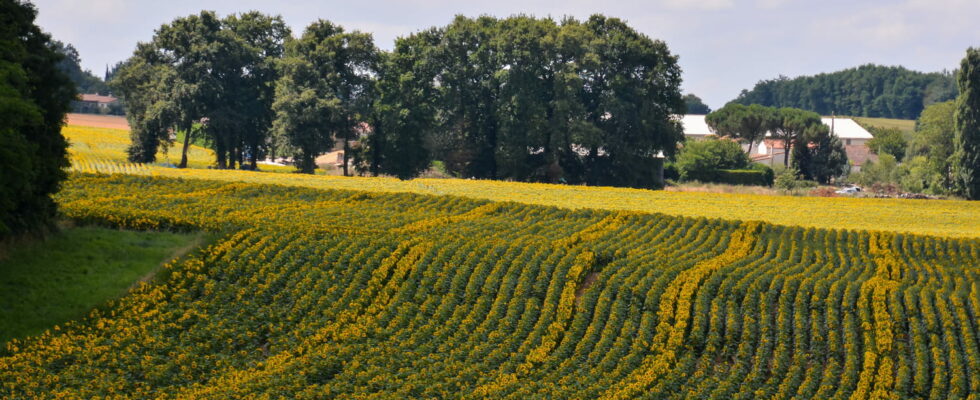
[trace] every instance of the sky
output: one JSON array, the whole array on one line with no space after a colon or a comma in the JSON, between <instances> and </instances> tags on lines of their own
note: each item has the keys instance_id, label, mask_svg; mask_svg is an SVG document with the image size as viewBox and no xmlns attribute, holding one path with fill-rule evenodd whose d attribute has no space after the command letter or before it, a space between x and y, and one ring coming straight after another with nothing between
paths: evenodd
<instances>
[{"instance_id":1,"label":"sky","mask_svg":"<svg viewBox=\"0 0 980 400\"><path fill-rule=\"evenodd\" d=\"M720 107L759 81L784 75L790 77L835 71L870 63L901 66L927 72L956 69L968 46L980 47L980 29L975 28L980 16L980 0L620 0L586 1L493 0L475 1L430 0L287 1L251 0L33 0L40 13L36 22L56 39L73 44L80 53L83 67L101 76L107 66L130 57L138 42L150 41L155 30L174 19L208 9L221 15L256 10L273 15L281 15L296 35L316 19L326 19L350 29L373 33L378 47L391 50L394 39L430 27L447 25L454 15L504 17L517 14L559 18L569 15L583 20L595 12L626 20L632 27L654 39L665 41L672 53L678 55L683 74L682 91L698 95L714 110Z\"/></svg>"}]
</instances>

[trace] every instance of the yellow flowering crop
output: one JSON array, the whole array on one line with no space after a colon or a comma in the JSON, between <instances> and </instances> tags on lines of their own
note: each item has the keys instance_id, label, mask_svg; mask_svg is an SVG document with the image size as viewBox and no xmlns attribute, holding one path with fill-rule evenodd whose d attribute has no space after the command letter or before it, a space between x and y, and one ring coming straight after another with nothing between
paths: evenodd
<instances>
[{"instance_id":1,"label":"yellow flowering crop","mask_svg":"<svg viewBox=\"0 0 980 400\"><path fill-rule=\"evenodd\" d=\"M980 356L977 313L980 308L980 239L790 226L649 213L567 208L385 191L329 190L228 181L128 175L73 174L57 198L66 219L123 228L205 230L220 233L217 242L165 267L159 283L146 285L78 320L32 338L9 343L0 354L0 398L282 398L300 399L511 398L975 398L980 392Z\"/></svg>"},{"instance_id":2,"label":"yellow flowering crop","mask_svg":"<svg viewBox=\"0 0 980 400\"><path fill-rule=\"evenodd\" d=\"M72 145L73 168L79 172L130 173L180 178L275 184L326 189L343 189L376 192L402 192L437 195L449 195L497 201L510 201L575 209L582 208L647 212L749 221L760 221L782 225L836 229L876 230L959 237L980 237L980 202L919 200L795 197L740 194L685 193L602 187L593 187L456 179L418 179L403 181L392 178L317 176L297 174L282 175L249 171L200 169L212 162L213 157L207 149L192 148L190 166L195 168L183 170L152 165L136 166L125 162L125 147L129 142L127 131L69 126L64 130ZM180 160L180 146L176 145L167 155L159 154L159 159L175 164ZM285 167L275 167L280 172Z\"/></svg>"}]
</instances>

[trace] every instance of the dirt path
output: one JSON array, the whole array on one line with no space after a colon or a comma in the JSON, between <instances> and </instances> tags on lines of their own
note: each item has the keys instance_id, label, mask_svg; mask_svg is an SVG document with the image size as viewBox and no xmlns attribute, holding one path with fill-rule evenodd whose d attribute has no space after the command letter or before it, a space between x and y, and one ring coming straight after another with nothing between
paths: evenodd
<instances>
[{"instance_id":1,"label":"dirt path","mask_svg":"<svg viewBox=\"0 0 980 400\"><path fill-rule=\"evenodd\" d=\"M203 233L198 233L189 243L182 247L175 250L170 254L155 268L141 277L129 287L130 291L138 287L143 282L149 283L166 264L181 258L191 252L200 248L206 244L207 240L207 235Z\"/></svg>"},{"instance_id":2,"label":"dirt path","mask_svg":"<svg viewBox=\"0 0 980 400\"><path fill-rule=\"evenodd\" d=\"M85 114L69 113L67 116L67 124L70 125L116 129L129 130L128 122L125 117L117 116L100 115L92 114Z\"/></svg>"}]
</instances>

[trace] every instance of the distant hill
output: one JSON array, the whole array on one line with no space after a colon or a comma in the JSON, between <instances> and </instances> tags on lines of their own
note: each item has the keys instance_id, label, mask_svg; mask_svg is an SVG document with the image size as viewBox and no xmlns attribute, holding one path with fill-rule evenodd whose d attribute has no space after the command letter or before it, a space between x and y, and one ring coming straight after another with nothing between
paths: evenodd
<instances>
[{"instance_id":1,"label":"distant hill","mask_svg":"<svg viewBox=\"0 0 980 400\"><path fill-rule=\"evenodd\" d=\"M751 90L744 90L734 101L743 104L760 104L769 106L802 108L826 115L831 114L870 117L905 119L916 119L926 105L955 98L957 94L954 74L950 72L926 73L909 70L903 67L892 67L870 64L840 71L790 79L784 76L775 79L761 81Z\"/></svg>"}]
</instances>

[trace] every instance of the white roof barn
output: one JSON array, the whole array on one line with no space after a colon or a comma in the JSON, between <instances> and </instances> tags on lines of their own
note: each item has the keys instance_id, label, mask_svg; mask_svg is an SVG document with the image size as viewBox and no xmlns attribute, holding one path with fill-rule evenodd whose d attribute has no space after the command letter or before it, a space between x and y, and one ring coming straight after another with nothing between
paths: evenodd
<instances>
[{"instance_id":1,"label":"white roof barn","mask_svg":"<svg viewBox=\"0 0 980 400\"><path fill-rule=\"evenodd\" d=\"M860 139L869 140L874 137L865 129L852 119L848 118L822 117L822 122L829 127L833 126L833 132L841 139ZM705 120L706 115L683 115L680 120L684 127L684 132L685 136L694 137L702 137L715 134L708 126ZM767 137L771 136L768 132Z\"/></svg>"},{"instance_id":2,"label":"white roof barn","mask_svg":"<svg viewBox=\"0 0 980 400\"><path fill-rule=\"evenodd\" d=\"M685 136L698 137L702 137L715 134L710 129L705 120L706 115L696 115L690 114L681 116L681 122L683 126Z\"/></svg>"}]
</instances>

